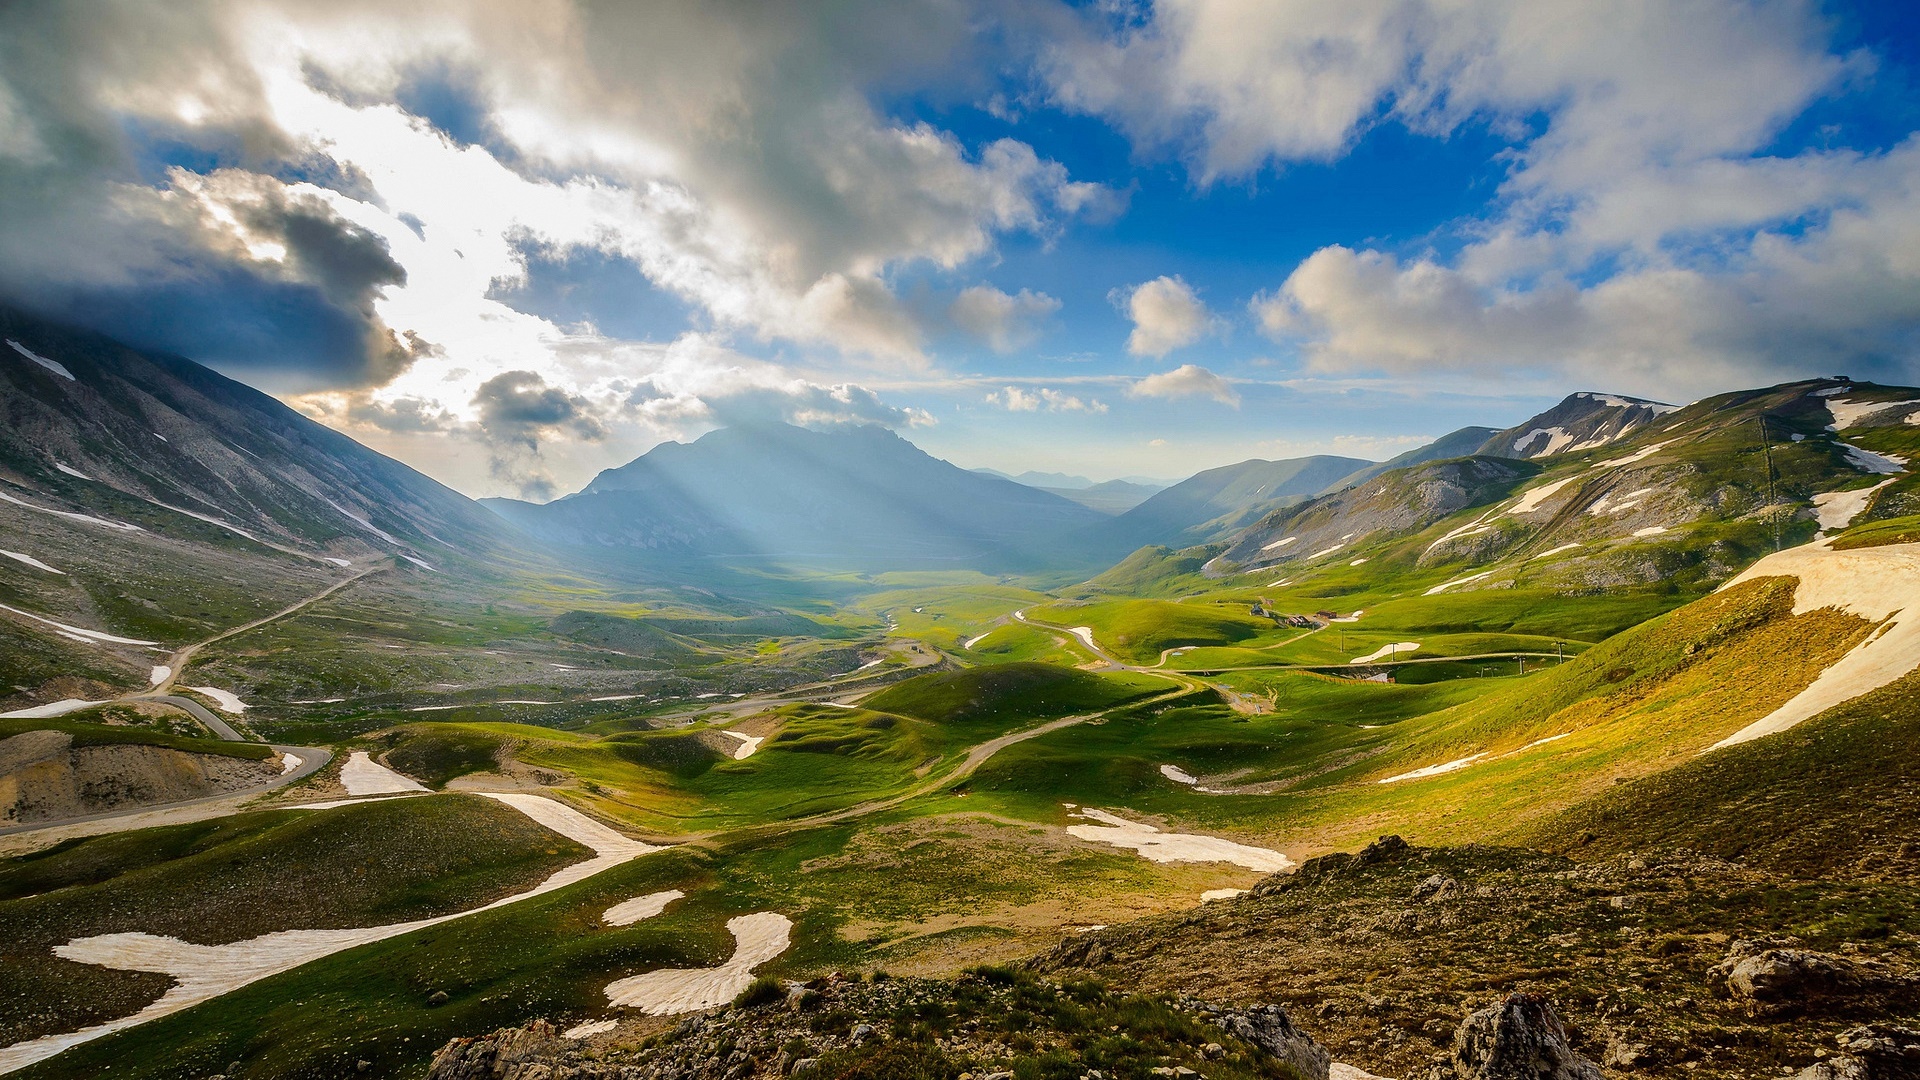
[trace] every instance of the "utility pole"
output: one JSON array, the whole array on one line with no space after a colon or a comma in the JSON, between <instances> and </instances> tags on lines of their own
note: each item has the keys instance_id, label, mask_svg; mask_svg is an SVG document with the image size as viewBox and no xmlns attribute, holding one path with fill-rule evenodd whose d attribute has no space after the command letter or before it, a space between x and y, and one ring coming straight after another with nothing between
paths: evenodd
<instances>
[{"instance_id":1,"label":"utility pole","mask_svg":"<svg viewBox=\"0 0 1920 1080\"><path fill-rule=\"evenodd\" d=\"M1759 418L1767 476L1768 520L1771 527L1774 549L1776 553L1781 550L1782 540L1775 483L1775 471L1766 421L1766 417L1763 413Z\"/></svg>"}]
</instances>

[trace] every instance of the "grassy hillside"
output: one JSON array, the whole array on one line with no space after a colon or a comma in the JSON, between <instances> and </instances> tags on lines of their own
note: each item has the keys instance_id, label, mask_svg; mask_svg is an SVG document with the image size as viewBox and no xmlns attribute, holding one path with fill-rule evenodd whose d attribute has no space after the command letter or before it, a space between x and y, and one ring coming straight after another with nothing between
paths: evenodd
<instances>
[{"instance_id":1,"label":"grassy hillside","mask_svg":"<svg viewBox=\"0 0 1920 1080\"><path fill-rule=\"evenodd\" d=\"M452 795L350 807L326 812L274 811L72 841L0 864L0 981L0 1044L78 1027L133 1012L160 994L169 981L163 976L114 970L60 959L50 950L76 937L139 930L203 944L222 944L285 929L370 926L459 911L529 887L560 868L589 856L588 851L489 799Z\"/></svg>"}]
</instances>

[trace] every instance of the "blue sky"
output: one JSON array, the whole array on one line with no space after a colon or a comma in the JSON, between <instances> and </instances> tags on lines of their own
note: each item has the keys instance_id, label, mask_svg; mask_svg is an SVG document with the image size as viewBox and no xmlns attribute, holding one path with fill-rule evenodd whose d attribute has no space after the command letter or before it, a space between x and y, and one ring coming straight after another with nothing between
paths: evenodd
<instances>
[{"instance_id":1,"label":"blue sky","mask_svg":"<svg viewBox=\"0 0 1920 1080\"><path fill-rule=\"evenodd\" d=\"M0 13L0 297L203 360L470 493L552 497L649 448L742 417L885 424L962 465L1172 478L1235 460L1326 452L1381 459L1465 424L1508 425L1581 388L1676 400L1831 371L1911 383L1920 357L1920 14L1903 4L1435 2L852 0L808 6L441 0L414 6L272 2L107 5L86 15L47 0Z\"/></svg>"}]
</instances>

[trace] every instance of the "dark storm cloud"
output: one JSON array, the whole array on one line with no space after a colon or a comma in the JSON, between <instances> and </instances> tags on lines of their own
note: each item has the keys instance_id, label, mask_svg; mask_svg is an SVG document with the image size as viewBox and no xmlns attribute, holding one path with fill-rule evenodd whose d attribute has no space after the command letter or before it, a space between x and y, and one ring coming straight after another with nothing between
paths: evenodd
<instances>
[{"instance_id":1,"label":"dark storm cloud","mask_svg":"<svg viewBox=\"0 0 1920 1080\"><path fill-rule=\"evenodd\" d=\"M493 438L523 444L529 451L536 450L540 438L563 433L589 442L606 438L606 428L585 398L547 384L542 375L529 371L510 371L488 380L480 386L472 401L479 411L481 427Z\"/></svg>"},{"instance_id":2,"label":"dark storm cloud","mask_svg":"<svg viewBox=\"0 0 1920 1080\"><path fill-rule=\"evenodd\" d=\"M541 502L553 497L558 485L539 456L542 441L562 438L584 442L603 442L609 435L608 429L587 399L546 383L542 376L532 371L508 371L482 383L471 402L479 412L476 434L488 449L491 476L512 486L525 498Z\"/></svg>"},{"instance_id":3,"label":"dark storm cloud","mask_svg":"<svg viewBox=\"0 0 1920 1080\"><path fill-rule=\"evenodd\" d=\"M382 239L340 218L320 199L288 197L282 181L306 183L377 203L371 182L358 170L295 143L266 118L257 79L222 34L219 6L27 2L0 5L0 299L149 347L182 353L281 393L379 384L404 368L413 354L378 318L373 305L381 290L406 280ZM209 112L188 123L173 109L126 106L157 86L204 103ZM216 196L233 220L208 214ZM182 190L174 177L189 176L195 185Z\"/></svg>"}]
</instances>

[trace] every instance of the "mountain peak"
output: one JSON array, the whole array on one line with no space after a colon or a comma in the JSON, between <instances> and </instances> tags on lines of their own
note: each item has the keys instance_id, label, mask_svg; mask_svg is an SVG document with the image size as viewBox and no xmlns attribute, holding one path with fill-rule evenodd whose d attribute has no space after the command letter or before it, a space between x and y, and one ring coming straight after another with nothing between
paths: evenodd
<instances>
[{"instance_id":1,"label":"mountain peak","mask_svg":"<svg viewBox=\"0 0 1920 1080\"><path fill-rule=\"evenodd\" d=\"M1605 446L1618 441L1681 406L1595 391L1581 391L1570 394L1552 408L1489 438L1476 452L1492 457L1537 458Z\"/></svg>"}]
</instances>

